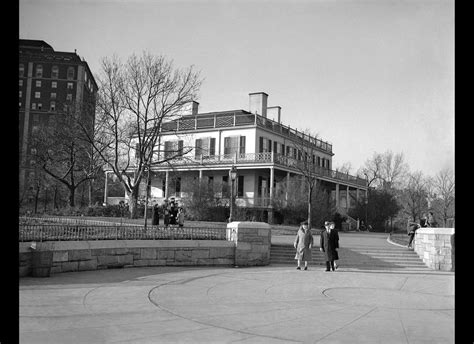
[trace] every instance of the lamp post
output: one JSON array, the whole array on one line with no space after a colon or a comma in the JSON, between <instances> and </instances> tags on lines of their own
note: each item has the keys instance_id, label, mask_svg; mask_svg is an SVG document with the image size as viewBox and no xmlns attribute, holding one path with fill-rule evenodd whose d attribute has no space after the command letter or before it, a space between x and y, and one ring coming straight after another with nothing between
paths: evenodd
<instances>
[{"instance_id":1,"label":"lamp post","mask_svg":"<svg viewBox=\"0 0 474 344\"><path fill-rule=\"evenodd\" d=\"M367 232L368 230L368 197L368 191L367 189L365 200L365 225ZM364 172L365 178L366 176L366 181L367 187L368 189L368 177L367 173Z\"/></svg>"},{"instance_id":2,"label":"lamp post","mask_svg":"<svg viewBox=\"0 0 474 344\"><path fill-rule=\"evenodd\" d=\"M234 193L234 183L236 179L237 175L237 170L233 164L231 168L229 171L229 176L231 180L231 188L230 207L230 211L229 222L232 222L233 220L233 213Z\"/></svg>"}]
</instances>

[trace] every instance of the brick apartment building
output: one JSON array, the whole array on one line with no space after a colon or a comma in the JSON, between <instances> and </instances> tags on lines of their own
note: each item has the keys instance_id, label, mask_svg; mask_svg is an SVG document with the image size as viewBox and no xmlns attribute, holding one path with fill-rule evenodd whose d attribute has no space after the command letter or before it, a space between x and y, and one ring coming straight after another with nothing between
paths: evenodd
<instances>
[{"instance_id":1,"label":"brick apartment building","mask_svg":"<svg viewBox=\"0 0 474 344\"><path fill-rule=\"evenodd\" d=\"M29 181L32 174L30 156L33 148L30 142L32 132L41 126L53 125L59 116L63 116L67 111L71 111L72 106L76 109L81 108L81 119L93 123L95 119L95 101L98 88L87 62L75 52L66 52L56 51L44 41L40 40L19 39L19 165L19 192L30 189Z\"/></svg>"}]
</instances>

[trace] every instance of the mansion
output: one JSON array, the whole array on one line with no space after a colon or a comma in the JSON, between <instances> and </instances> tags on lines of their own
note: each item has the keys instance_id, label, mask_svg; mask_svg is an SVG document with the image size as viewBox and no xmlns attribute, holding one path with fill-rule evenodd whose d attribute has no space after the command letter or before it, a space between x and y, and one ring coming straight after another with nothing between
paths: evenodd
<instances>
[{"instance_id":1,"label":"mansion","mask_svg":"<svg viewBox=\"0 0 474 344\"><path fill-rule=\"evenodd\" d=\"M254 208L268 212L268 221L273 221L273 203L276 197L285 200L291 190L290 180L304 176L303 166L310 164L312 172L324 187L340 213L346 213L349 208L354 206L362 197L366 197L367 183L365 179L336 171L332 169L333 148L331 144L297 129L281 124L281 106L267 107L268 95L263 92L249 94L249 110L239 110L204 113L198 113L198 102L192 102L188 113L174 120L162 124L158 154L160 160L166 159L169 152L175 151L182 152L182 156L167 163L151 167L149 186L149 202L161 204L166 200L173 198L179 202L188 196L191 189L189 185L196 185L197 181L206 183L224 204L229 205L228 191L230 185L234 185L233 194L236 207ZM124 197L108 197L106 186L104 202L108 204L115 204ZM229 170L236 169L237 175L231 183ZM141 194L145 196L146 184L145 180Z\"/></svg>"}]
</instances>

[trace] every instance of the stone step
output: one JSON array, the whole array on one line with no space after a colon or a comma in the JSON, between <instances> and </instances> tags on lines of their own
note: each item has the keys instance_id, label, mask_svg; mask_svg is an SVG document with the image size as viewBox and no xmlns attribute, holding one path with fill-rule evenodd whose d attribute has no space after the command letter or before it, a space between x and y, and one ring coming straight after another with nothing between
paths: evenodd
<instances>
[{"instance_id":1,"label":"stone step","mask_svg":"<svg viewBox=\"0 0 474 344\"><path fill-rule=\"evenodd\" d=\"M386 247L362 246L342 248L338 249L340 258L338 262L340 266L358 268L368 268L372 267L376 268L399 269L419 269L424 270L428 269L418 255L413 251L408 250L404 248L394 247ZM288 265L294 265L296 260L294 259L295 253L295 248L291 245L271 245L270 260L271 264ZM319 246L315 246L311 251L312 255L312 259L309 263L313 265L325 266L324 253L319 250Z\"/></svg>"}]
</instances>

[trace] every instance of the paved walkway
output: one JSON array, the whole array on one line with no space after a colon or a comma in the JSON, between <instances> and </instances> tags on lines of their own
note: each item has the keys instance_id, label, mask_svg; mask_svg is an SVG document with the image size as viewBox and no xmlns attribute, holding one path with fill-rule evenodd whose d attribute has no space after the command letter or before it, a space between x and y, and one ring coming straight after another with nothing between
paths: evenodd
<instances>
[{"instance_id":1,"label":"paved walkway","mask_svg":"<svg viewBox=\"0 0 474 344\"><path fill-rule=\"evenodd\" d=\"M319 266L310 267L309 271L297 271L294 266L268 266L249 268L204 268L172 267L138 268L55 274L48 278L21 278L20 283L20 343L27 343L305 343L454 343L454 273L434 271L418 271L374 270L343 267L335 272L326 272ZM344 237L340 243L349 244L354 238ZM359 241L367 242L367 237L359 236Z\"/></svg>"}]
</instances>

